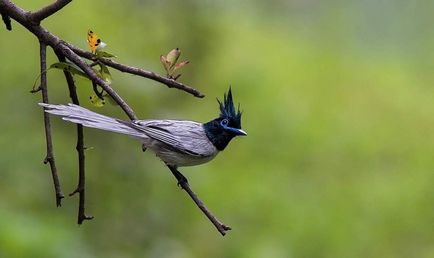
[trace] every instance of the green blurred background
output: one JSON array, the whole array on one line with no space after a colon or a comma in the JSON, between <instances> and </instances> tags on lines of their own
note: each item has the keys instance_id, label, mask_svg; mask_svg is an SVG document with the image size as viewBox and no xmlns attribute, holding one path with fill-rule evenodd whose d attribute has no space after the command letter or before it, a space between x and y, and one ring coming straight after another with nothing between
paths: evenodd
<instances>
[{"instance_id":1,"label":"green blurred background","mask_svg":"<svg viewBox=\"0 0 434 258\"><path fill-rule=\"evenodd\" d=\"M207 98L199 99L149 80L113 71L113 86L141 118L173 118L207 121L218 115L217 101L231 84L236 102L240 102L243 112L243 128L249 133L248 137L236 139L210 164L182 169L195 190L217 217L234 228L223 238L178 187L172 175L151 152L142 153L140 144L129 137L89 129L85 129L86 145L95 147L87 153L87 211L96 217L80 226L76 224L78 197L65 197L62 208L56 208L49 167L41 164L46 152L41 109L37 105L41 95L29 93L39 68L37 39L17 23L13 23L13 31L0 30L1 155L0 162L0 257L299 257L434 257L434 135L434 32L432 28L434 5L433 1L304 1L300 0L246 1L74 1L42 24L51 32L79 47L87 49L86 32L91 27L108 45L106 51L116 54L120 62L163 73L158 57L176 46L182 49L181 59L191 60L179 80L200 89ZM54 148L64 194L75 189L77 179L77 156L75 150L75 126L53 117ZM48 77L51 103L70 103L62 72L50 70ZM127 118L118 107L108 105L99 109L89 104L90 83L77 78L79 94L83 105L99 112L122 118ZM52 1L14 1L25 10L36 10ZM49 51L49 63L56 62L55 56Z\"/></svg>"}]
</instances>

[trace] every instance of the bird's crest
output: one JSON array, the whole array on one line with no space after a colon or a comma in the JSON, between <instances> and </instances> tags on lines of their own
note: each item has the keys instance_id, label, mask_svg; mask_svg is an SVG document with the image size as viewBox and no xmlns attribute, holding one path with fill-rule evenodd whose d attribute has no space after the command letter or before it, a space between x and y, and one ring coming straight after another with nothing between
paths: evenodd
<instances>
[{"instance_id":1,"label":"bird's crest","mask_svg":"<svg viewBox=\"0 0 434 258\"><path fill-rule=\"evenodd\" d=\"M231 87L230 87L227 94L225 92L224 96L224 100L223 103L219 100L217 99L218 102L220 107L220 117L224 117L230 119L233 124L233 127L237 128L241 128L241 117L242 113L239 108L241 107L238 103L238 108L236 111L234 105L232 96Z\"/></svg>"}]
</instances>

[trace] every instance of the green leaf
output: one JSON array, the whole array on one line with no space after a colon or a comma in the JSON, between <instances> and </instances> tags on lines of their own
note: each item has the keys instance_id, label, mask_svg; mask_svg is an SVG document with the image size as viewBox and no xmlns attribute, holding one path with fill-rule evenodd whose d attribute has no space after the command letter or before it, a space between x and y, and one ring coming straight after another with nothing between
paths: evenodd
<instances>
[{"instance_id":1,"label":"green leaf","mask_svg":"<svg viewBox=\"0 0 434 258\"><path fill-rule=\"evenodd\" d=\"M96 55L97 57L112 58L116 57L116 56L110 53L103 51L96 51Z\"/></svg>"},{"instance_id":2,"label":"green leaf","mask_svg":"<svg viewBox=\"0 0 434 258\"><path fill-rule=\"evenodd\" d=\"M92 69L98 77L102 78L102 76L101 69L97 69L96 67L92 67Z\"/></svg>"},{"instance_id":3,"label":"green leaf","mask_svg":"<svg viewBox=\"0 0 434 258\"><path fill-rule=\"evenodd\" d=\"M98 107L103 107L105 105L105 101L104 99L100 99L96 94L97 93L92 93L89 98L91 103L95 106Z\"/></svg>"},{"instance_id":4,"label":"green leaf","mask_svg":"<svg viewBox=\"0 0 434 258\"><path fill-rule=\"evenodd\" d=\"M112 78L109 70L107 66L103 64L99 64L101 71L100 69L101 75L101 77L106 83L111 84L112 82Z\"/></svg>"},{"instance_id":5,"label":"green leaf","mask_svg":"<svg viewBox=\"0 0 434 258\"><path fill-rule=\"evenodd\" d=\"M57 63L52 63L54 64L50 65L50 68L54 68L59 69L70 72L71 74L76 75L89 79L87 75L79 68L70 63L66 62L59 62Z\"/></svg>"}]
</instances>

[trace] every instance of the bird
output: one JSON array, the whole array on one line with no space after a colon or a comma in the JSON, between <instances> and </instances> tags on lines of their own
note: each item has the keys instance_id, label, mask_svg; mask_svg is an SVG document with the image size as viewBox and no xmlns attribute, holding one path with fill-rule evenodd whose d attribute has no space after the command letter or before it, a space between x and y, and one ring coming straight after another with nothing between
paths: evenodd
<instances>
[{"instance_id":1,"label":"bird","mask_svg":"<svg viewBox=\"0 0 434 258\"><path fill-rule=\"evenodd\" d=\"M63 120L82 125L86 127L128 135L138 139L142 142L143 150L149 149L155 153L158 158L162 160L174 175L178 181L178 186L188 182L187 178L179 172L178 167L194 166L206 163L214 159L219 152L223 151L234 137L247 135L247 133L241 129L241 118L242 114L239 103L237 110L234 106L231 87L230 86L228 92L224 94L223 101L217 99L220 113L218 117L206 123L201 123L193 121L183 120L152 119L127 121L107 116L94 112L75 104L60 105L56 104L39 103L44 109L44 111L50 114L61 116Z\"/></svg>"}]
</instances>

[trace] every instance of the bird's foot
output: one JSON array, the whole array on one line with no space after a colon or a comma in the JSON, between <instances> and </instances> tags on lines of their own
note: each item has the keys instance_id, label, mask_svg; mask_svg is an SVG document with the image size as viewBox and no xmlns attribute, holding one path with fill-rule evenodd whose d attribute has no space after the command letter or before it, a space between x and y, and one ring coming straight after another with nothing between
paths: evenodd
<instances>
[{"instance_id":1,"label":"bird's foot","mask_svg":"<svg viewBox=\"0 0 434 258\"><path fill-rule=\"evenodd\" d=\"M178 184L177 182L178 187L184 188L185 185L188 185L188 181L186 177L180 172L178 171L176 167L169 165L167 165L169 169L170 169L172 173L176 178L178 182Z\"/></svg>"}]
</instances>

